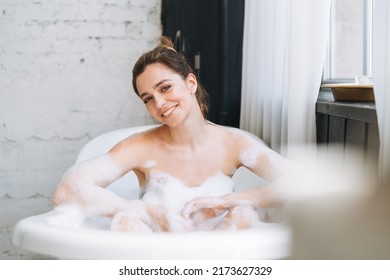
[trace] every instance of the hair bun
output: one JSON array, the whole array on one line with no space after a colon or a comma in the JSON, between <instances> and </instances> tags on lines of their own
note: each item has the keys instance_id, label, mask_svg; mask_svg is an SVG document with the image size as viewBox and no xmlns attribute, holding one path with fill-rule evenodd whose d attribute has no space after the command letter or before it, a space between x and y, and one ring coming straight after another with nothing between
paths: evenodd
<instances>
[{"instance_id":1,"label":"hair bun","mask_svg":"<svg viewBox=\"0 0 390 280\"><path fill-rule=\"evenodd\" d=\"M159 43L158 47L165 48L171 50L175 52L177 52L174 47L174 45L171 39L167 36L161 36L160 39L160 45Z\"/></svg>"}]
</instances>

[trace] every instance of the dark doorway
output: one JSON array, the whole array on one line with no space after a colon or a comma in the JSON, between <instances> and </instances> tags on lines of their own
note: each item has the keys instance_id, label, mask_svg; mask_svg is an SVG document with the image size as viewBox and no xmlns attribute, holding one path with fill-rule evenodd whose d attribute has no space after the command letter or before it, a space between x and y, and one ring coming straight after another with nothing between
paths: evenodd
<instances>
[{"instance_id":1,"label":"dark doorway","mask_svg":"<svg viewBox=\"0 0 390 280\"><path fill-rule=\"evenodd\" d=\"M184 53L191 65L197 73L200 81L210 95L211 106L209 119L218 124L238 127L240 114L242 55L243 30L244 18L244 0L162 0L162 14L163 34L171 37L175 44L176 49Z\"/></svg>"}]
</instances>

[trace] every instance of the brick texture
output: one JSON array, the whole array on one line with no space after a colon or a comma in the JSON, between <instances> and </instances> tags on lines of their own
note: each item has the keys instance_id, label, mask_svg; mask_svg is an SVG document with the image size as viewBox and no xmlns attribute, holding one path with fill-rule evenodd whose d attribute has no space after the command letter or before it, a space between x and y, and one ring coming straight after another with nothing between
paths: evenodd
<instances>
[{"instance_id":1,"label":"brick texture","mask_svg":"<svg viewBox=\"0 0 390 280\"><path fill-rule=\"evenodd\" d=\"M0 0L0 7L0 223L0 259L32 259L41 257L14 247L10 242L13 227L19 219L50 210L49 197L62 175L72 164L82 146L90 139L105 132L125 127L153 123L142 103L132 90L131 81L131 70L132 66L141 53L153 47L161 31L160 14L161 0Z\"/></svg>"}]
</instances>

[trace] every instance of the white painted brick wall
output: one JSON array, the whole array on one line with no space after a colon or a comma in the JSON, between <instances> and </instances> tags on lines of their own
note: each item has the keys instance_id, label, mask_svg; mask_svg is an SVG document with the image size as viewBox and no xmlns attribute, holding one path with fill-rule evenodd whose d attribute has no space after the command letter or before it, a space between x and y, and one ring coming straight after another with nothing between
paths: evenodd
<instances>
[{"instance_id":1,"label":"white painted brick wall","mask_svg":"<svg viewBox=\"0 0 390 280\"><path fill-rule=\"evenodd\" d=\"M124 127L147 124L152 122L140 100L134 94L131 83L131 72L132 66L141 53L153 47L161 31L160 14L161 0L0 0L0 218L0 259L20 259L41 257L14 247L10 242L13 226L21 218L44 212L50 210L49 199L51 193L65 171L74 161L79 150L90 139L105 132Z\"/></svg>"}]
</instances>

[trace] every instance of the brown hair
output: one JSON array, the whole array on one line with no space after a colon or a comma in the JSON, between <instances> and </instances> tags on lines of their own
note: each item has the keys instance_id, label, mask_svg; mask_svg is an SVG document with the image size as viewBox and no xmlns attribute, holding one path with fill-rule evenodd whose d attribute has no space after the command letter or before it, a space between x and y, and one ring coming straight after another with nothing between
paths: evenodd
<instances>
[{"instance_id":1,"label":"brown hair","mask_svg":"<svg viewBox=\"0 0 390 280\"><path fill-rule=\"evenodd\" d=\"M133 89L139 97L139 93L136 86L136 80L139 75L143 73L146 67L151 64L158 63L163 64L172 70L180 75L183 79L187 78L189 74L196 75L183 54L177 52L174 48L171 39L163 35L160 39L160 44L152 50L142 55L135 64L132 71L133 77L132 83L133 85ZM198 80L198 85L195 94L203 116L206 120L208 115L209 107L209 96L203 86L202 86Z\"/></svg>"}]
</instances>

